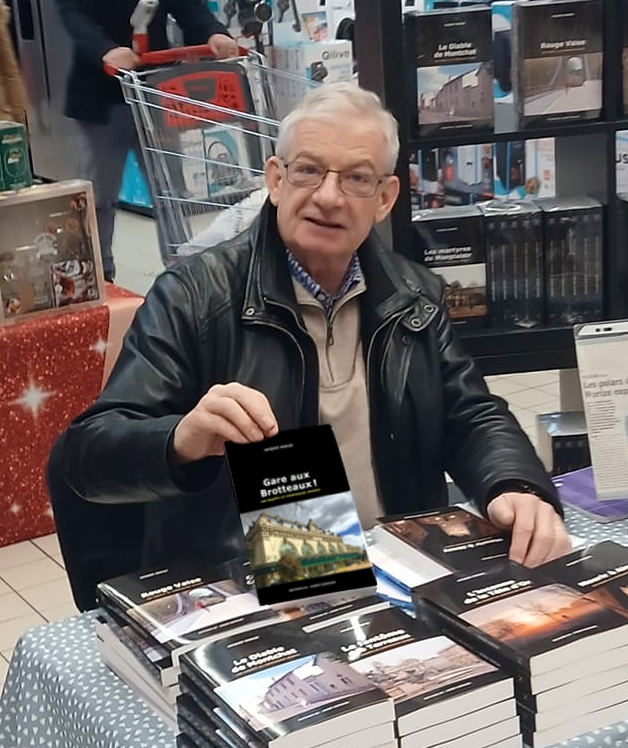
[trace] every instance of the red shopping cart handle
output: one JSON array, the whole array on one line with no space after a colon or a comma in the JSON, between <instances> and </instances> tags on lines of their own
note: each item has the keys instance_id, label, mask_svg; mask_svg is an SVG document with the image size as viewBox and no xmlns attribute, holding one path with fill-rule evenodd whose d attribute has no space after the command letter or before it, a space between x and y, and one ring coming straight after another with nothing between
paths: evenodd
<instances>
[{"instance_id":1,"label":"red shopping cart handle","mask_svg":"<svg viewBox=\"0 0 628 748\"><path fill-rule=\"evenodd\" d=\"M182 61L188 61L197 60L203 58L214 58L215 56L208 44L202 45L195 45L148 52L139 55L140 61L139 67L158 65ZM105 63L104 70L109 76L115 76L119 74L120 70L112 65ZM238 46L239 55L246 56L248 52L246 48Z\"/></svg>"}]
</instances>

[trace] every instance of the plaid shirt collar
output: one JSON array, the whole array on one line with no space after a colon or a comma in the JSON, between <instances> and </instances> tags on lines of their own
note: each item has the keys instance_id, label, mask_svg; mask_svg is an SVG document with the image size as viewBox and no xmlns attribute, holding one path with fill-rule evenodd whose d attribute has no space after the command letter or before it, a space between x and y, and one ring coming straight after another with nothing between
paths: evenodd
<instances>
[{"instance_id":1,"label":"plaid shirt collar","mask_svg":"<svg viewBox=\"0 0 628 748\"><path fill-rule=\"evenodd\" d=\"M286 250L288 264L291 276L310 294L321 303L327 316L330 317L335 303L341 299L357 284L362 280L363 276L359 260L356 251L352 256L350 263L339 287L334 295L329 294L308 273L288 250Z\"/></svg>"}]
</instances>

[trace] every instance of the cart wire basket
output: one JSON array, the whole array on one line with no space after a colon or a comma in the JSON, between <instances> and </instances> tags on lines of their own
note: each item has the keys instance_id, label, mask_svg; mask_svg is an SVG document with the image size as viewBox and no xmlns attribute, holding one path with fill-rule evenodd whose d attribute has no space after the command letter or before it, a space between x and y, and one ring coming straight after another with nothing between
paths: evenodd
<instances>
[{"instance_id":1,"label":"cart wire basket","mask_svg":"<svg viewBox=\"0 0 628 748\"><path fill-rule=\"evenodd\" d=\"M131 106L153 201L162 257L166 266L233 236L248 225L266 197L263 170L266 159L273 154L280 121L316 82L269 67L264 56L251 50L241 57L220 61L203 57L204 46L147 53L141 57L142 70L117 71L126 102Z\"/></svg>"}]
</instances>

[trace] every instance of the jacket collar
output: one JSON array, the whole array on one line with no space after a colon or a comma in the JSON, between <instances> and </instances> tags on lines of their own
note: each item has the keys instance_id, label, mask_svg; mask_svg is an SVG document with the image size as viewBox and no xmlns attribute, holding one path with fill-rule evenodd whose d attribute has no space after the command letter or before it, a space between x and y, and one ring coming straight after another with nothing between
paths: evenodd
<instances>
[{"instance_id":1,"label":"jacket collar","mask_svg":"<svg viewBox=\"0 0 628 748\"><path fill-rule=\"evenodd\" d=\"M249 230L251 254L242 314L244 320L264 319L275 315L268 307L273 304L289 308L297 315L297 304L286 258L285 246L277 228L275 207L267 200ZM385 248L376 233L372 231L358 251L358 255L367 287L366 297L373 314L382 321L414 305L420 288L402 276L393 262L389 251Z\"/></svg>"}]
</instances>

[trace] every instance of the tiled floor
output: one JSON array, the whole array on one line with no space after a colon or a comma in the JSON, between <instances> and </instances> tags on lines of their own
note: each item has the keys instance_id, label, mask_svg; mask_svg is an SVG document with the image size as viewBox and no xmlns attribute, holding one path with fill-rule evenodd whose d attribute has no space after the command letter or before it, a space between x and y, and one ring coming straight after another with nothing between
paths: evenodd
<instances>
[{"instance_id":1,"label":"tiled floor","mask_svg":"<svg viewBox=\"0 0 628 748\"><path fill-rule=\"evenodd\" d=\"M0 687L4 680L12 650L19 636L29 628L73 615L75 611L56 536L45 537L0 548ZM152 220L127 213L119 213L114 244L117 267L117 284L144 295L161 267L156 247L155 232ZM507 400L522 426L536 444L535 419L537 413L546 413L558 410L558 371L546 371L535 373L490 377L488 381L490 389Z\"/></svg>"}]
</instances>

